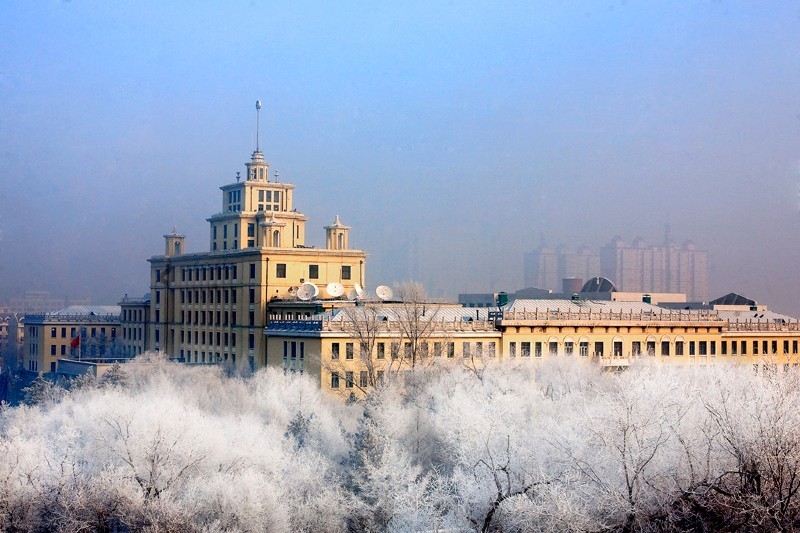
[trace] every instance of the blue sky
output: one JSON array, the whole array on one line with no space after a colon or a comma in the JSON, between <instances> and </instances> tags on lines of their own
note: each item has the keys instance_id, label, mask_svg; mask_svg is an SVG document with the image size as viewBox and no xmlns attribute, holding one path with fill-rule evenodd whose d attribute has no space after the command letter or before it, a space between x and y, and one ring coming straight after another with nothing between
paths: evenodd
<instances>
[{"instance_id":1,"label":"blue sky","mask_svg":"<svg viewBox=\"0 0 800 533\"><path fill-rule=\"evenodd\" d=\"M691 240L711 253L711 297L735 290L782 311L800 314L800 24L800 2L663 1L563 2L198 2L187 8L176 2L73 2L2 2L0 14L0 300L32 287L104 303L147 291L148 257L162 252L162 235L174 226L186 233L189 251L208 250L207 217L221 209L220 190L243 166L255 144L254 100L263 99L261 148L285 181L297 184L295 206L311 217L307 231L311 243L323 244L323 227L337 214L352 227L352 244L367 249L369 285L415 278L437 295L521 288L523 254L540 244L601 247L617 235L660 243L667 222L676 241Z\"/></svg>"}]
</instances>

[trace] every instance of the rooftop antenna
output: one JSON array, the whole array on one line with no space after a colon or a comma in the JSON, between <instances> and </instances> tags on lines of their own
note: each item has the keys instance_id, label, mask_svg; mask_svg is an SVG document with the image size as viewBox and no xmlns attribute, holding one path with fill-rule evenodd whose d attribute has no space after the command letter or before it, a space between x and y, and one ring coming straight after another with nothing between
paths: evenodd
<instances>
[{"instance_id":1,"label":"rooftop antenna","mask_svg":"<svg viewBox=\"0 0 800 533\"><path fill-rule=\"evenodd\" d=\"M262 102L259 100L257 100L255 106L256 106L257 114L257 135L256 152L260 151L259 142L260 117L260 110L262 106Z\"/></svg>"},{"instance_id":2,"label":"rooftop antenna","mask_svg":"<svg viewBox=\"0 0 800 533\"><path fill-rule=\"evenodd\" d=\"M279 170L276 169L274 174L276 183L277 182L279 182Z\"/></svg>"},{"instance_id":3,"label":"rooftop antenna","mask_svg":"<svg viewBox=\"0 0 800 533\"><path fill-rule=\"evenodd\" d=\"M236 178L237 184L240 180L240 172L237 171L236 174Z\"/></svg>"}]
</instances>

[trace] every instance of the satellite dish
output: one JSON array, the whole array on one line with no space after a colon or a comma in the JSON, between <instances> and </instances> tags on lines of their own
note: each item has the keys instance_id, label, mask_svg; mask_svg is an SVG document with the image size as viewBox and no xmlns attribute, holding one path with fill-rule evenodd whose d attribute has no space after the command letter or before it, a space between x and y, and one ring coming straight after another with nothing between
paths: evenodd
<instances>
[{"instance_id":1,"label":"satellite dish","mask_svg":"<svg viewBox=\"0 0 800 533\"><path fill-rule=\"evenodd\" d=\"M337 282L332 282L327 284L326 291L330 297L335 298L342 296L344 293L344 288L342 284Z\"/></svg>"},{"instance_id":2,"label":"satellite dish","mask_svg":"<svg viewBox=\"0 0 800 533\"><path fill-rule=\"evenodd\" d=\"M391 299L393 295L393 292L391 288L385 285L380 285L375 290L376 294L381 300L385 301Z\"/></svg>"},{"instance_id":3,"label":"satellite dish","mask_svg":"<svg viewBox=\"0 0 800 533\"><path fill-rule=\"evenodd\" d=\"M361 298L364 294L364 290L360 284L355 284L354 287L353 292L355 292L357 298Z\"/></svg>"},{"instance_id":4,"label":"satellite dish","mask_svg":"<svg viewBox=\"0 0 800 533\"><path fill-rule=\"evenodd\" d=\"M347 295L348 300L355 300L359 297L358 296L357 292L353 289L354 290L349 291Z\"/></svg>"},{"instance_id":5,"label":"satellite dish","mask_svg":"<svg viewBox=\"0 0 800 533\"><path fill-rule=\"evenodd\" d=\"M291 286L288 290L288 294L293 297L297 295L297 292L298 288L293 286Z\"/></svg>"},{"instance_id":6,"label":"satellite dish","mask_svg":"<svg viewBox=\"0 0 800 533\"><path fill-rule=\"evenodd\" d=\"M306 301L310 300L315 297L318 291L317 287L313 284L305 282L298 288L296 293L298 298L301 300Z\"/></svg>"}]
</instances>

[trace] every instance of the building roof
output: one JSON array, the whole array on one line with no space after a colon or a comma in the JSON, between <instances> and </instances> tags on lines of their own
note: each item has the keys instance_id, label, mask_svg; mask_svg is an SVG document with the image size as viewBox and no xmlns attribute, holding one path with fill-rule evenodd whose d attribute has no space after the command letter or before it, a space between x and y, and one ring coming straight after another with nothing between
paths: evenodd
<instances>
[{"instance_id":1,"label":"building roof","mask_svg":"<svg viewBox=\"0 0 800 533\"><path fill-rule=\"evenodd\" d=\"M548 311L570 312L574 313L592 311L601 311L607 313L631 312L635 313L656 314L664 313L665 309L654 305L638 301L587 300L545 299L519 299L514 301L508 306L508 311L543 312Z\"/></svg>"},{"instance_id":2,"label":"building roof","mask_svg":"<svg viewBox=\"0 0 800 533\"><path fill-rule=\"evenodd\" d=\"M46 314L54 317L63 316L119 316L121 312L121 309L119 305L75 305L73 306L69 306L63 309Z\"/></svg>"},{"instance_id":3,"label":"building roof","mask_svg":"<svg viewBox=\"0 0 800 533\"><path fill-rule=\"evenodd\" d=\"M710 302L711 305L732 305L753 306L757 305L755 300L750 299L745 297L739 294L731 292L731 293L716 299Z\"/></svg>"}]
</instances>

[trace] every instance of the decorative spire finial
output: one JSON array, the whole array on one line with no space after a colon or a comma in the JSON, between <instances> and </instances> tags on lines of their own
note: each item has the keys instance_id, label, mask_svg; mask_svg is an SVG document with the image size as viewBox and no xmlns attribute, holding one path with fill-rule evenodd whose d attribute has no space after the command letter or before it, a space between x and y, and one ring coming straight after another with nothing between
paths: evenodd
<instances>
[{"instance_id":1,"label":"decorative spire finial","mask_svg":"<svg viewBox=\"0 0 800 533\"><path fill-rule=\"evenodd\" d=\"M256 151L260 151L259 143L260 117L260 110L262 106L262 102L259 100L256 101L257 119L257 136Z\"/></svg>"}]
</instances>

